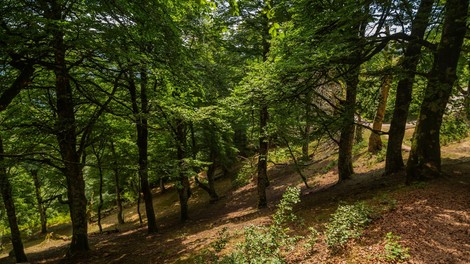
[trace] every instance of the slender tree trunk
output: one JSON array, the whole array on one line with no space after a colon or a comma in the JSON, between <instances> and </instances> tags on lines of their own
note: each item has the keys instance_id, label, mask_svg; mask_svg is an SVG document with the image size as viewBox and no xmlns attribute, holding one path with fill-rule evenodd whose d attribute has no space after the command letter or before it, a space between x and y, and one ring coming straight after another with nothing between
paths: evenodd
<instances>
[{"instance_id":1,"label":"slender tree trunk","mask_svg":"<svg viewBox=\"0 0 470 264\"><path fill-rule=\"evenodd\" d=\"M268 185L267 167L268 149L269 147L267 133L267 123L269 115L267 106L263 106L260 111L260 128L259 147L258 170L258 174L257 178L258 182L257 184L258 194L258 208L263 208L267 207L266 189Z\"/></svg>"},{"instance_id":2,"label":"slender tree trunk","mask_svg":"<svg viewBox=\"0 0 470 264\"><path fill-rule=\"evenodd\" d=\"M306 94L305 117L305 122L304 135L302 149L302 159L303 161L307 161L310 159L309 154L310 135L311 129L310 115L311 109L310 103L311 105L312 97L311 92L310 92Z\"/></svg>"},{"instance_id":3,"label":"slender tree trunk","mask_svg":"<svg viewBox=\"0 0 470 264\"><path fill-rule=\"evenodd\" d=\"M357 123L359 123L355 125L355 130L354 143L357 144L358 144L364 141L363 135L362 118L360 115L357 115Z\"/></svg>"},{"instance_id":4,"label":"slender tree trunk","mask_svg":"<svg viewBox=\"0 0 470 264\"><path fill-rule=\"evenodd\" d=\"M15 253L16 261L19 263L24 262L28 262L27 258L25 254L20 232L17 220L15 207L12 194L12 188L10 182L8 178L7 171L5 167L4 160L3 156L0 155L0 189L2 197L3 202L6 210L11 233L11 237L13 248L13 252ZM0 136L0 154L4 154L3 142Z\"/></svg>"},{"instance_id":5,"label":"slender tree trunk","mask_svg":"<svg viewBox=\"0 0 470 264\"><path fill-rule=\"evenodd\" d=\"M339 179L338 183L350 178L354 174L352 160L352 150L354 139L354 133L355 129L354 120L356 100L357 91L357 87L359 82L359 68L356 68L348 74L346 81L346 99L342 103L342 107L343 124L340 135L339 147L338 166Z\"/></svg>"},{"instance_id":6,"label":"slender tree trunk","mask_svg":"<svg viewBox=\"0 0 470 264\"><path fill-rule=\"evenodd\" d=\"M165 193L166 191L165 185L165 181L163 177L160 177L159 184L161 192L161 193Z\"/></svg>"},{"instance_id":7,"label":"slender tree trunk","mask_svg":"<svg viewBox=\"0 0 470 264\"><path fill-rule=\"evenodd\" d=\"M387 147L385 173L386 175L398 172L404 168L404 164L401 150L408 116L409 108L412 98L412 91L415 75L421 52L421 44L418 42L423 39L432 10L434 0L421 0L420 5L417 12L416 17L412 23L411 34L413 38L407 45L401 66L403 73L403 78L398 82L396 94L395 106L389 132L389 138Z\"/></svg>"},{"instance_id":8,"label":"slender tree trunk","mask_svg":"<svg viewBox=\"0 0 470 264\"><path fill-rule=\"evenodd\" d=\"M119 224L123 224L125 223L123 214L123 210L121 194L120 177L119 169L115 147L113 141L111 141L111 149L114 161L113 162L113 168L115 184L116 200L116 205L118 210L117 213L117 219Z\"/></svg>"},{"instance_id":9,"label":"slender tree trunk","mask_svg":"<svg viewBox=\"0 0 470 264\"><path fill-rule=\"evenodd\" d=\"M466 116L467 122L470 122L470 79L469 77L467 88L466 94L463 96L465 96L464 103L464 109ZM470 69L470 65L469 63L469 67Z\"/></svg>"},{"instance_id":10,"label":"slender tree trunk","mask_svg":"<svg viewBox=\"0 0 470 264\"><path fill-rule=\"evenodd\" d=\"M147 74L144 69L141 72L140 95L141 111L139 111L137 100L136 87L132 76L130 76L130 82L129 89L131 96L133 111L136 119L137 137L137 143L139 155L139 176L141 189L143 194L143 198L145 205L147 219L148 233L154 233L158 231L153 205L153 201L150 187L148 181L148 126L147 115L149 114L148 107L148 101L146 89L147 89Z\"/></svg>"},{"instance_id":11,"label":"slender tree trunk","mask_svg":"<svg viewBox=\"0 0 470 264\"><path fill-rule=\"evenodd\" d=\"M214 149L213 151L213 147L211 147L210 154L210 158L212 163L209 167L207 173L207 175L208 185L210 193L209 192L210 198L210 202L213 203L219 200L219 197L216 192L214 184L215 184L215 178L214 180L215 175L216 165L216 154Z\"/></svg>"},{"instance_id":12,"label":"slender tree trunk","mask_svg":"<svg viewBox=\"0 0 470 264\"><path fill-rule=\"evenodd\" d=\"M456 72L457 65L466 31L466 24L469 0L448 0L446 5L445 18L441 39L434 60L433 66L429 76L428 84L425 91L425 95L421 106L420 113L416 129L414 134L412 146L406 169L407 173L407 181L418 180L430 177L440 176L441 166L440 144L439 140L441 123L454 83L457 79Z\"/></svg>"},{"instance_id":13,"label":"slender tree trunk","mask_svg":"<svg viewBox=\"0 0 470 264\"><path fill-rule=\"evenodd\" d=\"M373 130L369 138L368 151L375 154L381 150L383 146L382 141L379 134L375 131L381 131L386 108L387 100L389 92L392 82L392 78L393 78L391 74L387 74L383 76L380 93L379 98L379 102L373 123Z\"/></svg>"},{"instance_id":14,"label":"slender tree trunk","mask_svg":"<svg viewBox=\"0 0 470 264\"><path fill-rule=\"evenodd\" d=\"M184 159L186 156L186 126L183 120L177 120L176 123L177 155L177 159L179 162L180 167L179 169L180 173L179 178L179 184L178 189L177 187L180 203L180 217L182 222L184 222L189 218L188 213L188 201L190 197L191 193L189 180L185 170L186 165Z\"/></svg>"},{"instance_id":15,"label":"slender tree trunk","mask_svg":"<svg viewBox=\"0 0 470 264\"><path fill-rule=\"evenodd\" d=\"M46 234L47 232L47 218L45 210L41 193L41 184L38 175L38 169L34 169L30 171L34 184L36 197L38 204L38 211L40 216L41 230L41 234Z\"/></svg>"},{"instance_id":16,"label":"slender tree trunk","mask_svg":"<svg viewBox=\"0 0 470 264\"><path fill-rule=\"evenodd\" d=\"M356 107L357 92L359 81L360 68L362 59L363 40L365 33L368 20L369 9L372 2L368 0L364 2L364 8L359 15L365 17L355 26L357 34L353 35L352 36L351 44L354 49L349 58L353 62L349 66L349 72L347 72L345 76L346 94L346 99L342 103L341 107L343 112L342 113L343 125L340 132L338 163L338 172L339 176L338 183L350 178L354 174L353 165L353 159L352 150L354 142L355 128L354 120Z\"/></svg>"},{"instance_id":17,"label":"slender tree trunk","mask_svg":"<svg viewBox=\"0 0 470 264\"><path fill-rule=\"evenodd\" d=\"M99 153L95 150L94 150L96 158L97 158L97 163L99 175L99 202L97 210L98 218L98 222L99 232L102 233L101 217L101 213L103 205L103 193L102 195L103 189L103 175L101 158Z\"/></svg>"},{"instance_id":18,"label":"slender tree trunk","mask_svg":"<svg viewBox=\"0 0 470 264\"><path fill-rule=\"evenodd\" d=\"M58 141L60 151L65 168L64 172L67 180L68 199L72 223L72 240L69 251L72 255L78 252L89 250L87 231L87 220L86 207L85 184L82 172L82 166L79 155L76 148L77 144L76 139L76 127L73 96L67 69L65 57L66 55L66 48L64 42L64 35L57 25L53 25L53 44L55 55L55 66L54 71L56 79L55 89L57 100L57 132L56 136ZM54 0L51 5L53 20L62 21L62 9Z\"/></svg>"},{"instance_id":19,"label":"slender tree trunk","mask_svg":"<svg viewBox=\"0 0 470 264\"><path fill-rule=\"evenodd\" d=\"M139 185L137 191L138 196L137 199L137 212L139 219L139 223L141 227L143 224L143 220L140 208L141 201L142 197L141 192L140 183L137 185ZM139 183L140 181L140 175L139 177Z\"/></svg>"}]
</instances>

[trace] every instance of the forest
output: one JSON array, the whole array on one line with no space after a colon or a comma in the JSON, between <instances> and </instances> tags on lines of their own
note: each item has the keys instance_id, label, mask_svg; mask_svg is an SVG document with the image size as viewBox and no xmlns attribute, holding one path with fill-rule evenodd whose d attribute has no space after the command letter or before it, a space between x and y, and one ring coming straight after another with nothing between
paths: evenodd
<instances>
[{"instance_id":1,"label":"forest","mask_svg":"<svg viewBox=\"0 0 470 264\"><path fill-rule=\"evenodd\" d=\"M470 42L468 10L470 0L8 0L0 0L0 263L439 263L470 263Z\"/></svg>"}]
</instances>

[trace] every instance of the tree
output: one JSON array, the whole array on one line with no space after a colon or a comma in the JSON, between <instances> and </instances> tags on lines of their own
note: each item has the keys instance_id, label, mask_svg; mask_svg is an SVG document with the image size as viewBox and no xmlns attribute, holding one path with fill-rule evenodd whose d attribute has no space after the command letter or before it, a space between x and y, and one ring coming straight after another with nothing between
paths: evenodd
<instances>
[{"instance_id":1,"label":"tree","mask_svg":"<svg viewBox=\"0 0 470 264\"><path fill-rule=\"evenodd\" d=\"M387 102L387 100L392 83L393 79L393 75L390 73L385 73L382 77L379 98L378 97L379 102L375 116L373 122L372 131L369 138L368 151L375 154L382 149L383 145L380 136L379 132L382 128L382 124L384 119ZM392 56L387 46L384 50L385 62L386 66L391 67L393 62L392 60Z\"/></svg>"},{"instance_id":2,"label":"tree","mask_svg":"<svg viewBox=\"0 0 470 264\"><path fill-rule=\"evenodd\" d=\"M434 0L421 0L418 10L411 26L411 39L405 49L404 57L400 65L403 72L403 77L399 80L396 93L395 106L389 132L389 139L387 147L386 159L385 174L390 174L400 171L404 166L401 149L405 131L409 108L412 97L412 89L417 67L420 58L422 43L424 36L432 10Z\"/></svg>"},{"instance_id":3,"label":"tree","mask_svg":"<svg viewBox=\"0 0 470 264\"><path fill-rule=\"evenodd\" d=\"M429 76L424 98L421 107L418 122L414 133L412 147L406 168L407 176L407 181L417 180L439 176L441 170L440 135L440 128L442 123L442 119L455 82L457 78L456 73L457 65L466 31L466 25L469 1L467 0L449 0L446 4L445 17L441 39L434 57L434 62Z\"/></svg>"},{"instance_id":4,"label":"tree","mask_svg":"<svg viewBox=\"0 0 470 264\"><path fill-rule=\"evenodd\" d=\"M25 254L20 232L16 215L15 205L14 205L12 193L12 188L10 182L8 178L7 170L4 157L3 156L4 152L3 141L0 136L0 190L5 208L7 212L8 220L11 232L11 236L14 254L17 262L19 263L24 262L28 262L27 258Z\"/></svg>"}]
</instances>

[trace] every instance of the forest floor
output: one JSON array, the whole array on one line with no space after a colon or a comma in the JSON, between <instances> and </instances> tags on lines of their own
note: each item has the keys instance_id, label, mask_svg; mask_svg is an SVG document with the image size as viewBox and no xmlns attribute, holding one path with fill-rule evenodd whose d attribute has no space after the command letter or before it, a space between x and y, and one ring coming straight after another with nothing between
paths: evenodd
<instances>
[{"instance_id":1,"label":"forest floor","mask_svg":"<svg viewBox=\"0 0 470 264\"><path fill-rule=\"evenodd\" d=\"M268 208L260 210L256 209L256 187L254 181L240 188L232 188L232 178L221 178L215 184L221 199L216 203L210 205L208 195L201 190L195 188L189 204L191 219L183 224L179 223L179 207L176 192L170 188L164 193L155 192L154 200L160 232L152 235L147 234L145 225L140 227L135 206L125 208L126 225L116 225L116 215L110 215L103 219L104 233L98 234L96 224L90 224L90 252L70 259L64 259L67 247L70 242L70 226L53 227L47 239L43 236L37 236L25 243L25 250L32 263L191 263L217 240L221 230L229 230L229 249L241 240L240 234L246 226L269 224L278 203L287 186L297 186L301 188L301 202L295 206L295 213L309 226L322 230L339 203L353 203L359 201L381 205L386 209L365 229L363 236L349 242L343 251L332 255L321 236L313 251L306 253L300 244L287 258L288 263L388 263L384 258L384 236L389 232L400 236L400 244L409 248L409 263L470 263L470 137L465 140L442 147L444 177L434 180L405 186L403 173L387 177L382 177L384 164L380 156L371 156L365 152L365 148L356 150L355 175L344 183L336 184L337 174L335 167L335 150L322 151L315 159L320 160L303 169L311 188L306 189L292 164L272 165L269 171L271 182L267 195L269 202ZM3 253L0 257L0 263L15 263Z\"/></svg>"}]
</instances>

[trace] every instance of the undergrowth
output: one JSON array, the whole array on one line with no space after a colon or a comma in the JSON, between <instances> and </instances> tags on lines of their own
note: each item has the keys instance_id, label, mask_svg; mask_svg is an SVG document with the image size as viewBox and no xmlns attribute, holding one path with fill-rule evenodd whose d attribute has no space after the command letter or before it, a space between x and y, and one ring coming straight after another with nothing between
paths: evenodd
<instances>
[{"instance_id":1,"label":"undergrowth","mask_svg":"<svg viewBox=\"0 0 470 264\"><path fill-rule=\"evenodd\" d=\"M344 247L344 246L349 240L360 236L365 226L369 224L372 220L370 216L372 211L364 202L359 202L352 205L340 205L334 214L332 214L330 222L326 224L325 237L326 237L325 241L327 245L333 252L337 252Z\"/></svg>"}]
</instances>

